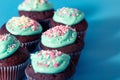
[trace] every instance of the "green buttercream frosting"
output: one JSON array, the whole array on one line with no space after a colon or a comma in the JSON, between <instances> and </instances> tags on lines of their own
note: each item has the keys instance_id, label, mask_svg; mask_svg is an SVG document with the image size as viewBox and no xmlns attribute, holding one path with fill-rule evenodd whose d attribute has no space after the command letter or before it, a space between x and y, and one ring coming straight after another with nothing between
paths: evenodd
<instances>
[{"instance_id":1,"label":"green buttercream frosting","mask_svg":"<svg viewBox=\"0 0 120 80\"><path fill-rule=\"evenodd\" d=\"M62 8L57 10L54 15L53 18L54 21L60 23L62 23L68 25L72 25L76 24L80 22L84 19L84 13L78 10L79 9L71 8L64 7Z\"/></svg>"},{"instance_id":2,"label":"green buttercream frosting","mask_svg":"<svg viewBox=\"0 0 120 80\"><path fill-rule=\"evenodd\" d=\"M6 35L0 35L0 60L3 59L4 59L12 55L12 53L13 55L15 51L19 48L20 44L20 42L13 36L9 34L4 34Z\"/></svg>"},{"instance_id":3,"label":"green buttercream frosting","mask_svg":"<svg viewBox=\"0 0 120 80\"><path fill-rule=\"evenodd\" d=\"M52 48L57 48L69 45L75 42L77 37L77 33L74 28L73 30L71 27L67 26L59 25L61 26L57 26L50 29L43 33L41 37L41 42L44 46Z\"/></svg>"},{"instance_id":4,"label":"green buttercream frosting","mask_svg":"<svg viewBox=\"0 0 120 80\"><path fill-rule=\"evenodd\" d=\"M68 66L70 62L70 56L59 51L55 50L41 50L41 51L34 53L36 54L31 54L31 62L33 69L35 73L41 73L50 74L54 74L59 73L65 70Z\"/></svg>"},{"instance_id":5,"label":"green buttercream frosting","mask_svg":"<svg viewBox=\"0 0 120 80\"><path fill-rule=\"evenodd\" d=\"M26 0L21 4L19 5L18 10L27 11L44 11L53 9L53 5L46 0Z\"/></svg>"},{"instance_id":6,"label":"green buttercream frosting","mask_svg":"<svg viewBox=\"0 0 120 80\"><path fill-rule=\"evenodd\" d=\"M39 34L42 32L42 26L37 22L27 17L23 16L19 17L14 17L7 22L6 27L6 28L11 34L25 36Z\"/></svg>"}]
</instances>

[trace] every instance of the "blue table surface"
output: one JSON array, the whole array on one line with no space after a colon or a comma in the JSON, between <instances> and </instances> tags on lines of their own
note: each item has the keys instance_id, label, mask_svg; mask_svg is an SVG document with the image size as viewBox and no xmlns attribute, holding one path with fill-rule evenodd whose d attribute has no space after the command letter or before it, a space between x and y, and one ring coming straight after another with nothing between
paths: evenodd
<instances>
[{"instance_id":1,"label":"blue table surface","mask_svg":"<svg viewBox=\"0 0 120 80\"><path fill-rule=\"evenodd\" d=\"M85 46L82 52L81 57L77 66L77 70L75 75L74 76L74 80L120 80L120 0L48 0L54 4L55 9L60 8L64 6L72 7L77 8L84 12L85 14L85 18L87 19L89 26L86 35L85 42ZM14 16L18 16L18 12L17 7L23 0L0 0L0 26L3 26L1 25L9 20L7 19L9 19Z\"/></svg>"}]
</instances>

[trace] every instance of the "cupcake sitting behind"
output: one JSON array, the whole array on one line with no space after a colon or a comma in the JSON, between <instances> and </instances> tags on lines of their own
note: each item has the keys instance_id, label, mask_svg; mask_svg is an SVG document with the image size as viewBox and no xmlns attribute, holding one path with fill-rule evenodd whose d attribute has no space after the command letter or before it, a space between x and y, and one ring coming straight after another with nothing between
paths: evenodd
<instances>
[{"instance_id":1,"label":"cupcake sitting behind","mask_svg":"<svg viewBox=\"0 0 120 80\"><path fill-rule=\"evenodd\" d=\"M53 27L59 25L67 25L73 27L71 28L75 28L78 34L78 36L82 41L84 39L85 33L86 31L88 26L87 22L85 18L85 16L83 12L75 8L63 7L64 8L57 9L55 12L53 17L50 21L50 27Z\"/></svg>"},{"instance_id":2,"label":"cupcake sitting behind","mask_svg":"<svg viewBox=\"0 0 120 80\"><path fill-rule=\"evenodd\" d=\"M24 2L18 6L18 8L20 16L22 16L23 15L33 19L39 22L40 22L40 24L44 27L43 30L44 31L46 31L49 27L48 23L49 25L49 18L53 18L52 17L54 13L53 5L49 2L46 0L24 0Z\"/></svg>"}]
</instances>

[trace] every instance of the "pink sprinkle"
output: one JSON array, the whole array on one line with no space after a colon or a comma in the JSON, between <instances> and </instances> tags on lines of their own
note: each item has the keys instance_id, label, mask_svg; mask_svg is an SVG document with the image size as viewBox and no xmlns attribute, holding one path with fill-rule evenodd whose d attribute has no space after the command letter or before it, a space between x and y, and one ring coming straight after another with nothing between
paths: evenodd
<instances>
[{"instance_id":1,"label":"pink sprinkle","mask_svg":"<svg viewBox=\"0 0 120 80\"><path fill-rule=\"evenodd\" d=\"M72 14L70 15L74 17L75 15L76 14Z\"/></svg>"},{"instance_id":2,"label":"pink sprinkle","mask_svg":"<svg viewBox=\"0 0 120 80\"><path fill-rule=\"evenodd\" d=\"M33 31L37 30L37 28L38 27L34 26L32 28Z\"/></svg>"},{"instance_id":3,"label":"pink sprinkle","mask_svg":"<svg viewBox=\"0 0 120 80\"><path fill-rule=\"evenodd\" d=\"M60 52L57 52L58 57L59 56L63 53L59 51Z\"/></svg>"},{"instance_id":4,"label":"pink sprinkle","mask_svg":"<svg viewBox=\"0 0 120 80\"><path fill-rule=\"evenodd\" d=\"M52 66L57 67L59 66L59 63L56 63Z\"/></svg>"},{"instance_id":5,"label":"pink sprinkle","mask_svg":"<svg viewBox=\"0 0 120 80\"><path fill-rule=\"evenodd\" d=\"M36 63L40 66L43 66L43 63L39 62Z\"/></svg>"},{"instance_id":6,"label":"pink sprinkle","mask_svg":"<svg viewBox=\"0 0 120 80\"><path fill-rule=\"evenodd\" d=\"M30 1L31 0L25 0L25 4L28 4Z\"/></svg>"},{"instance_id":7,"label":"pink sprinkle","mask_svg":"<svg viewBox=\"0 0 120 80\"><path fill-rule=\"evenodd\" d=\"M37 56L40 57L41 53L38 53Z\"/></svg>"},{"instance_id":8,"label":"pink sprinkle","mask_svg":"<svg viewBox=\"0 0 120 80\"><path fill-rule=\"evenodd\" d=\"M7 35L0 35L0 39L1 41L5 41L7 37Z\"/></svg>"},{"instance_id":9,"label":"pink sprinkle","mask_svg":"<svg viewBox=\"0 0 120 80\"><path fill-rule=\"evenodd\" d=\"M50 64L45 64L46 67L50 66L48 65Z\"/></svg>"},{"instance_id":10,"label":"pink sprinkle","mask_svg":"<svg viewBox=\"0 0 120 80\"><path fill-rule=\"evenodd\" d=\"M55 59L55 53L53 51L50 55L51 58L54 59Z\"/></svg>"}]
</instances>

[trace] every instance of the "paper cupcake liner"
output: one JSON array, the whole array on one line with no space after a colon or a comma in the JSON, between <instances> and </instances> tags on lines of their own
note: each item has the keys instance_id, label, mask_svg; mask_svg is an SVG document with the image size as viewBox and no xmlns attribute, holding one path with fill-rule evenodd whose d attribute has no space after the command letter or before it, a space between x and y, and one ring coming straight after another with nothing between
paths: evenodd
<instances>
[{"instance_id":1,"label":"paper cupcake liner","mask_svg":"<svg viewBox=\"0 0 120 80\"><path fill-rule=\"evenodd\" d=\"M25 75L24 71L28 63L28 59L25 63L18 65L14 66L0 67L0 80L22 80L22 79Z\"/></svg>"},{"instance_id":2,"label":"paper cupcake liner","mask_svg":"<svg viewBox=\"0 0 120 80\"><path fill-rule=\"evenodd\" d=\"M23 47L27 49L29 50L27 51L33 52L31 51L35 51L37 46L38 46L38 44L40 41L40 39L34 41L23 43L21 43L21 47Z\"/></svg>"}]
</instances>

